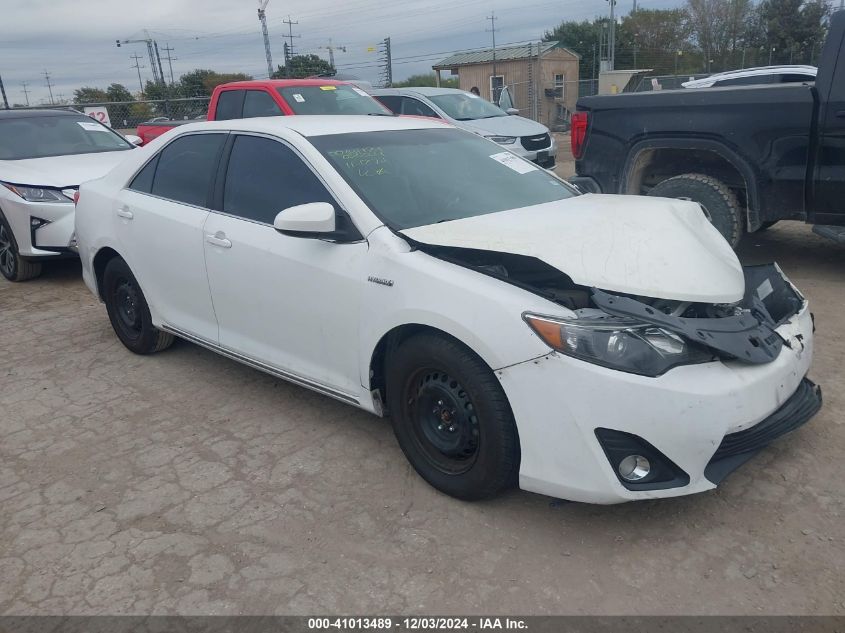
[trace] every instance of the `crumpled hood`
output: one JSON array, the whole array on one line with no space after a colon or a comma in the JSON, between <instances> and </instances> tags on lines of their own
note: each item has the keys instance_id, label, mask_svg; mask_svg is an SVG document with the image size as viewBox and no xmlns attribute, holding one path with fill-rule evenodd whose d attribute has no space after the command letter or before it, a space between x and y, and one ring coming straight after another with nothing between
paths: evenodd
<instances>
[{"instance_id":1,"label":"crumpled hood","mask_svg":"<svg viewBox=\"0 0 845 633\"><path fill-rule=\"evenodd\" d=\"M710 303L733 303L743 299L745 285L742 268L733 250L706 218L697 203L672 199L636 196L586 194L556 202L403 230L402 234L415 241L431 245L466 248L523 255L536 258L566 274L577 284L609 291L662 299Z\"/></svg>"},{"instance_id":2,"label":"crumpled hood","mask_svg":"<svg viewBox=\"0 0 845 633\"><path fill-rule=\"evenodd\" d=\"M496 135L522 137L540 135L548 133L548 129L543 125L531 120L518 116L504 116L485 119L478 119L466 121L456 121L455 125L482 135Z\"/></svg>"},{"instance_id":3,"label":"crumpled hood","mask_svg":"<svg viewBox=\"0 0 845 633\"><path fill-rule=\"evenodd\" d=\"M0 180L17 184L63 188L77 186L86 181L102 177L123 160L134 150L122 150L19 160L0 160Z\"/></svg>"}]
</instances>

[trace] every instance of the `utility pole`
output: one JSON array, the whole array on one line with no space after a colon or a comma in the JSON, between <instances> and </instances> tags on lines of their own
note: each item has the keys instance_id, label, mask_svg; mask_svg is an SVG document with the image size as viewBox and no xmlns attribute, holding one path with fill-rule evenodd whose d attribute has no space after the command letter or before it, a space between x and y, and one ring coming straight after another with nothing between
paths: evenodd
<instances>
[{"instance_id":1,"label":"utility pole","mask_svg":"<svg viewBox=\"0 0 845 633\"><path fill-rule=\"evenodd\" d=\"M52 106L54 103L53 95L52 90L52 84L50 80L50 76L47 70L46 71L45 69L44 74L50 97L50 102Z\"/></svg>"},{"instance_id":2,"label":"utility pole","mask_svg":"<svg viewBox=\"0 0 845 633\"><path fill-rule=\"evenodd\" d=\"M291 17L289 15L286 20L283 20L283 23L288 25L289 29L289 35L285 36L289 41L289 49L288 51L291 58L295 56L293 41L292 39L302 37L298 35L294 36L293 33L293 25L298 25L298 21L291 21Z\"/></svg>"},{"instance_id":3,"label":"utility pole","mask_svg":"<svg viewBox=\"0 0 845 633\"><path fill-rule=\"evenodd\" d=\"M491 28L485 31L492 33L492 63L491 92L492 101L496 103L498 102L499 88L497 81L496 50L496 42L495 35L498 29L496 29L495 24L496 20L495 13L491 11L491 15L486 18L491 21Z\"/></svg>"},{"instance_id":4,"label":"utility pole","mask_svg":"<svg viewBox=\"0 0 845 633\"><path fill-rule=\"evenodd\" d=\"M382 78L382 87L388 88L392 86L392 65L391 42L390 36L383 40L382 45L383 45L381 63L384 64Z\"/></svg>"},{"instance_id":5,"label":"utility pole","mask_svg":"<svg viewBox=\"0 0 845 633\"><path fill-rule=\"evenodd\" d=\"M166 58L169 68L171 87L174 83L174 76L172 66L172 61L176 60L179 58L172 57L171 54L175 49L169 47L169 43L161 49L167 53Z\"/></svg>"},{"instance_id":6,"label":"utility pole","mask_svg":"<svg viewBox=\"0 0 845 633\"><path fill-rule=\"evenodd\" d=\"M615 9L616 0L608 0L610 7L610 18L608 38L608 48L609 52L608 54L609 66L608 70L615 70L615 47L616 43L615 34L616 30Z\"/></svg>"},{"instance_id":7,"label":"utility pole","mask_svg":"<svg viewBox=\"0 0 845 633\"><path fill-rule=\"evenodd\" d=\"M337 50L343 52L347 50L345 46L334 46L330 37L329 42L327 46L318 47L322 50L329 50L329 59L331 67L336 70L334 56L334 51Z\"/></svg>"},{"instance_id":8,"label":"utility pole","mask_svg":"<svg viewBox=\"0 0 845 633\"><path fill-rule=\"evenodd\" d=\"M28 86L28 82L22 82L22 88L25 95L26 105L29 106L30 104L27 87Z\"/></svg>"},{"instance_id":9,"label":"utility pole","mask_svg":"<svg viewBox=\"0 0 845 633\"><path fill-rule=\"evenodd\" d=\"M2 77L0 77L0 94L2 94L2 97L5 109L10 109L9 106L6 94L4 85L2 81Z\"/></svg>"},{"instance_id":10,"label":"utility pole","mask_svg":"<svg viewBox=\"0 0 845 633\"><path fill-rule=\"evenodd\" d=\"M272 77L273 71L269 36L266 21L266 15L265 10L270 0L258 0L258 17L261 24L265 49L265 54L268 71L268 77Z\"/></svg>"},{"instance_id":11,"label":"utility pole","mask_svg":"<svg viewBox=\"0 0 845 633\"><path fill-rule=\"evenodd\" d=\"M135 60L135 65L131 67L137 70L140 89L141 94L143 95L144 89L143 83L140 71L140 69L144 67L140 65L139 60L144 57L135 53L129 57Z\"/></svg>"}]
</instances>

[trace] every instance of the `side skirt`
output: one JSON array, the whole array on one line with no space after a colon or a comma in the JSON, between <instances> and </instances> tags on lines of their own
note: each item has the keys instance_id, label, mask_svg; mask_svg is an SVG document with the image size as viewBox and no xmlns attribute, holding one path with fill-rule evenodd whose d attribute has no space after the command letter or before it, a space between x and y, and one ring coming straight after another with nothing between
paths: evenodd
<instances>
[{"instance_id":1,"label":"side skirt","mask_svg":"<svg viewBox=\"0 0 845 633\"><path fill-rule=\"evenodd\" d=\"M160 329L236 361L279 378L349 404L360 407L360 401L355 397L297 375L259 361L186 332L168 324L161 324Z\"/></svg>"}]
</instances>

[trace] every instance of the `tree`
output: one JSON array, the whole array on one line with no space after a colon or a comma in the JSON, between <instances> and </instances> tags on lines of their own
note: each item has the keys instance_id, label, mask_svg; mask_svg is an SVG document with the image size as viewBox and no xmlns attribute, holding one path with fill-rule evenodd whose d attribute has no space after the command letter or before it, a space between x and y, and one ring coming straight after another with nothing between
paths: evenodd
<instances>
[{"instance_id":1,"label":"tree","mask_svg":"<svg viewBox=\"0 0 845 633\"><path fill-rule=\"evenodd\" d=\"M276 79L285 78L303 78L316 75L325 74L335 74L335 69L327 61L314 54L308 54L306 55L296 55L291 57L287 66L278 66L277 71L272 74L272 78Z\"/></svg>"},{"instance_id":2,"label":"tree","mask_svg":"<svg viewBox=\"0 0 845 633\"><path fill-rule=\"evenodd\" d=\"M215 71L206 69L198 69L182 75L179 80L182 94L185 97L209 97L213 91L218 85L235 81L243 81L252 79L252 76L242 73L219 73Z\"/></svg>"},{"instance_id":3,"label":"tree","mask_svg":"<svg viewBox=\"0 0 845 633\"><path fill-rule=\"evenodd\" d=\"M690 60L693 49L690 39L691 31L687 13L682 9L652 10L639 8L635 13L623 17L617 31L616 68L650 68L658 75L675 73L676 62Z\"/></svg>"},{"instance_id":4,"label":"tree","mask_svg":"<svg viewBox=\"0 0 845 633\"><path fill-rule=\"evenodd\" d=\"M113 83L105 90L109 101L115 102L130 101L135 101L131 93L123 84Z\"/></svg>"},{"instance_id":5,"label":"tree","mask_svg":"<svg viewBox=\"0 0 845 633\"><path fill-rule=\"evenodd\" d=\"M759 18L755 44L763 51L763 63L767 63L770 56L773 63L793 63L817 61L821 46L826 34L827 22L831 11L829 5L822 0L763 0L758 7Z\"/></svg>"},{"instance_id":6,"label":"tree","mask_svg":"<svg viewBox=\"0 0 845 633\"><path fill-rule=\"evenodd\" d=\"M563 21L551 31L547 31L543 36L543 41L558 41L563 46L579 54L580 58L579 74L580 78L590 78L597 77L598 71L600 35L607 20L601 19L595 19L591 21Z\"/></svg>"},{"instance_id":7,"label":"tree","mask_svg":"<svg viewBox=\"0 0 845 633\"><path fill-rule=\"evenodd\" d=\"M79 104L102 103L110 101L109 96L106 91L97 88L89 87L84 87L74 90L74 103Z\"/></svg>"},{"instance_id":8,"label":"tree","mask_svg":"<svg viewBox=\"0 0 845 633\"><path fill-rule=\"evenodd\" d=\"M409 87L433 87L437 85L436 80L436 76L433 72L426 74L419 74L413 75L402 81L393 82L392 86L396 88ZM456 78L446 78L441 80L441 87L450 88L459 88L459 80Z\"/></svg>"}]
</instances>

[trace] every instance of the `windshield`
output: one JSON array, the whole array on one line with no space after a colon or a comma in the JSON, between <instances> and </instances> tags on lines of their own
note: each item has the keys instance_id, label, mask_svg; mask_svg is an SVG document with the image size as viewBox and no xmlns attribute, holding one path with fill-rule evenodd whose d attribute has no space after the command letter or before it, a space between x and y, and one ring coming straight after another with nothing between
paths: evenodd
<instances>
[{"instance_id":1,"label":"windshield","mask_svg":"<svg viewBox=\"0 0 845 633\"><path fill-rule=\"evenodd\" d=\"M345 115L392 114L388 110L364 91L354 86L329 84L322 85L286 87L278 88L278 91L296 115Z\"/></svg>"},{"instance_id":2,"label":"windshield","mask_svg":"<svg viewBox=\"0 0 845 633\"><path fill-rule=\"evenodd\" d=\"M492 103L470 93L450 93L427 97L450 117L456 120L462 121L507 116L507 113Z\"/></svg>"},{"instance_id":3,"label":"windshield","mask_svg":"<svg viewBox=\"0 0 845 633\"><path fill-rule=\"evenodd\" d=\"M311 143L325 156L386 225L398 230L567 199L577 194L556 177L494 144L471 133L454 129L424 129L338 134L310 138Z\"/></svg>"},{"instance_id":4,"label":"windshield","mask_svg":"<svg viewBox=\"0 0 845 633\"><path fill-rule=\"evenodd\" d=\"M0 160L14 160L132 149L133 146L107 127L87 116L44 115L0 120Z\"/></svg>"}]
</instances>

